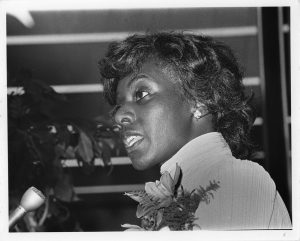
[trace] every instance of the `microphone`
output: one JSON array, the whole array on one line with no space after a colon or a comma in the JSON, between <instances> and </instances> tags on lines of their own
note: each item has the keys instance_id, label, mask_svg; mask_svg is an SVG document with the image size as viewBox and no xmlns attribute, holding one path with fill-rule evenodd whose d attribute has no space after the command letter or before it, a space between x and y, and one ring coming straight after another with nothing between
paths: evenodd
<instances>
[{"instance_id":1,"label":"microphone","mask_svg":"<svg viewBox=\"0 0 300 241\"><path fill-rule=\"evenodd\" d=\"M11 229L27 212L30 212L35 210L39 208L45 201L45 196L42 194L43 193L34 187L30 187L23 195L21 199L20 205L9 215L9 229Z\"/></svg>"}]
</instances>

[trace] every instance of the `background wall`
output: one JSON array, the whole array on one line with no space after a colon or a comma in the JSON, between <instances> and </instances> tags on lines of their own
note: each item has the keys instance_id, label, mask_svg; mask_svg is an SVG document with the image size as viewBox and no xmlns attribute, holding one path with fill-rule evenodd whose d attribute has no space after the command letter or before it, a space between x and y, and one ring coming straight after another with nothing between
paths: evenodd
<instances>
[{"instance_id":1,"label":"background wall","mask_svg":"<svg viewBox=\"0 0 300 241\"><path fill-rule=\"evenodd\" d=\"M34 78L53 86L57 92L65 94L67 99L56 112L58 118L73 119L107 119L110 108L103 98L97 66L98 60L104 55L109 43L113 41L123 39L131 33L137 32L161 30L186 30L210 35L232 47L245 70L245 78L246 92L255 94L253 102L257 112L257 116L251 137L256 145L256 151L252 159L265 167L273 178L289 210L291 206L290 145L290 85L289 8L195 8L191 9L115 10L30 12L35 24L29 29L13 16L7 14L7 65L8 77L7 84L9 93L15 90L15 80L21 69L30 70ZM74 162L68 162L67 168L72 174L74 178L75 191L80 199L68 204L73 216L80 222L81 228L85 231L121 230L120 223L135 223L135 203L121 194L125 191L140 188L143 183L159 177L159 168L139 172L134 170L123 152L121 157L112 158L114 168L111 174L107 176L107 170L99 165L90 175L84 175ZM276 110L272 108L272 103L277 106Z\"/></svg>"}]
</instances>

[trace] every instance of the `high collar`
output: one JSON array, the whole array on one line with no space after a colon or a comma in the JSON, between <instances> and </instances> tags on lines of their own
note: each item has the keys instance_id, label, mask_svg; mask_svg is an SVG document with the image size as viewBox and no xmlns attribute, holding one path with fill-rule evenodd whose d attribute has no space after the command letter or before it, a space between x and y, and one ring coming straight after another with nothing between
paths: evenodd
<instances>
[{"instance_id":1,"label":"high collar","mask_svg":"<svg viewBox=\"0 0 300 241\"><path fill-rule=\"evenodd\" d=\"M231 151L228 145L220 132L211 132L200 136L192 140L186 144L172 157L163 164L160 169L161 174L167 171L173 176L175 172L176 163L180 166L183 172L188 171L196 167L204 169L209 166L210 166L226 157L232 157Z\"/></svg>"}]
</instances>

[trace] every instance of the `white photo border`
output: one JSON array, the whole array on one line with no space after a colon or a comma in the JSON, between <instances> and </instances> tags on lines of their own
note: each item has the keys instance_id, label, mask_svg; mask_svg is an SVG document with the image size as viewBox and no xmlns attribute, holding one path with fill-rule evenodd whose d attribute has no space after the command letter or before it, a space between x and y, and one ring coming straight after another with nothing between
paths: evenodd
<instances>
[{"instance_id":1,"label":"white photo border","mask_svg":"<svg viewBox=\"0 0 300 241\"><path fill-rule=\"evenodd\" d=\"M180 0L169 0L161 1L157 0L145 1L129 1L115 0L105 1L75 0L71 1L67 0L54 1L38 0L33 1L21 0L0 0L0 144L1 142L0 151L1 155L0 166L0 240L60 240L114 240L118 239L127 240L160 240L164 238L171 240L278 240L300 240L300 222L299 217L300 211L299 207L300 203L300 162L300 150L299 146L300 142L300 84L298 80L300 76L300 26L300 6L299 1L285 0L251 0L247 1L235 0L208 0L202 1ZM29 10L37 10L42 11L55 10L110 9L129 9L162 8L217 7L261 7L266 6L286 6L291 8L291 92L292 111L291 115L292 131L292 198L293 230L275 230L229 231L171 232L94 232L66 233L8 233L8 165L7 160L8 156L7 149L7 85L6 40L6 13L12 8L25 8Z\"/></svg>"}]
</instances>

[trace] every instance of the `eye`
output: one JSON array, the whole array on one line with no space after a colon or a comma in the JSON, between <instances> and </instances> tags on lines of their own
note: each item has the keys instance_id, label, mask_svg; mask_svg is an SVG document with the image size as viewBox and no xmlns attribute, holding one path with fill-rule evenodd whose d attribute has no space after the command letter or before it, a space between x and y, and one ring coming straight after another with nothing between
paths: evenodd
<instances>
[{"instance_id":1,"label":"eye","mask_svg":"<svg viewBox=\"0 0 300 241\"><path fill-rule=\"evenodd\" d=\"M148 91L142 90L140 91L136 91L135 93L135 97L136 101L138 101L144 98L150 94Z\"/></svg>"}]
</instances>

